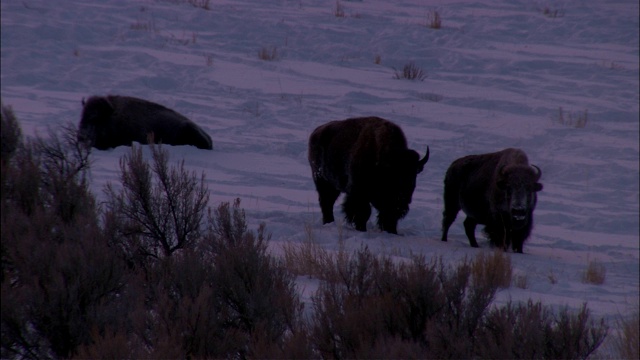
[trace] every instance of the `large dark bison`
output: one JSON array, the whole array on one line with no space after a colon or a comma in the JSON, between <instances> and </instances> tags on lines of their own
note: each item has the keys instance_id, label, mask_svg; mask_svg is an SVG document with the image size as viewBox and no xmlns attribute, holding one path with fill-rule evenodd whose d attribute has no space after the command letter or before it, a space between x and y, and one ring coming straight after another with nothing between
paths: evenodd
<instances>
[{"instance_id":1,"label":"large dark bison","mask_svg":"<svg viewBox=\"0 0 640 360\"><path fill-rule=\"evenodd\" d=\"M447 241L448 230L461 208L467 216L464 222L465 232L472 247L478 247L475 235L476 224L485 224L485 232L493 245L502 247L505 251L511 245L514 252L522 253L524 241L529 237L533 223L533 214L537 201L537 194L544 186L538 182L541 176L541 170L534 165L530 165L525 153L518 149L509 148L495 153L468 156L455 160L450 166L444 179L444 207L442 225L442 241Z\"/></svg>"},{"instance_id":2,"label":"large dark bison","mask_svg":"<svg viewBox=\"0 0 640 360\"><path fill-rule=\"evenodd\" d=\"M318 193L324 224L334 221L333 206L342 191L347 194L342 206L346 221L360 231L366 231L366 224L371 214L371 205L378 210L377 222L380 229L387 232L397 234L397 222L407 214L416 184L416 177L423 169L429 157L428 146L426 156L422 160L416 151L408 149L406 140L401 128L387 120L376 117L363 117L330 122L316 128L310 136L308 154L313 179Z\"/></svg>"},{"instance_id":3,"label":"large dark bison","mask_svg":"<svg viewBox=\"0 0 640 360\"><path fill-rule=\"evenodd\" d=\"M84 141L88 141L93 147L103 150L123 145L129 146L134 142L146 144L151 137L155 143L173 145L192 145L202 149L212 149L212 142L210 137L198 126L189 119L173 110L152 102L138 98L122 96L94 96L83 102L82 117L79 126L79 138Z\"/></svg>"}]
</instances>

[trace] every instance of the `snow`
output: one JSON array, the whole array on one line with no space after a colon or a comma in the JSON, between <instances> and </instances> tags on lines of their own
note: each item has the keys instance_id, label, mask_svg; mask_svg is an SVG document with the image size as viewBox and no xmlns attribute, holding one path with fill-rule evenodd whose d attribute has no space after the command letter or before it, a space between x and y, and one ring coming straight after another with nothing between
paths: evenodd
<instances>
[{"instance_id":1,"label":"snow","mask_svg":"<svg viewBox=\"0 0 640 360\"><path fill-rule=\"evenodd\" d=\"M336 1L294 0L212 0L208 11L179 0L150 0L66 1L24 0L1 2L1 95L3 103L13 107L26 135L46 134L48 129L79 121L82 99L94 95L116 94L143 97L174 109L198 123L214 140L213 152L190 147L168 147L173 161L184 159L188 170L206 174L211 206L240 197L252 227L263 221L272 234L271 249L277 255L285 242L301 242L311 235L324 249L337 250L340 237L348 250L365 244L374 252L404 259L416 253L453 262L489 249L488 240L479 237L480 249L470 249L462 225L463 213L452 226L447 244L440 242L443 175L453 159L515 146L526 151L531 161L542 169L544 189L540 194L532 236L525 244L523 255L510 253L516 274L527 275L527 289L514 287L501 291L496 301L535 299L554 306L577 308L585 301L595 316L605 317L614 328L620 315L639 308L640 190L639 32L638 1L588 2L573 0L545 2L484 0L434 1L428 6L419 0L388 1L384 0L342 1L345 17L335 17ZM308 136L315 127L331 120L370 115L381 116L402 126L411 147L422 153L430 146L431 158L420 176L409 214L398 224L401 237L379 232L371 221L365 234L339 222L323 226L306 154ZM118 180L119 158L129 151L128 147L92 152L92 186L100 198L104 184ZM607 271L604 285L583 284L580 277L591 258L603 263ZM393 75L411 60L429 75L422 81L396 80ZM303 276L297 279L303 298L308 301L318 281ZM426 27L429 11L439 11L444 25L438 30ZM258 59L259 50L276 47L278 56L273 62ZM560 111L566 119L587 115L586 127L576 127L560 120ZM560 11L557 18L544 16L544 7ZM340 199L334 210L339 219Z\"/></svg>"}]
</instances>

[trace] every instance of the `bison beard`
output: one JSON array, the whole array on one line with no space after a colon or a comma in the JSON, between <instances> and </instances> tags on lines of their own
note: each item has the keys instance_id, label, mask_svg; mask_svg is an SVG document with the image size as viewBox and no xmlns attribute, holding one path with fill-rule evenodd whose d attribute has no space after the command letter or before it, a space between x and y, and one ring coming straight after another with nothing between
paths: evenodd
<instances>
[{"instance_id":1,"label":"bison beard","mask_svg":"<svg viewBox=\"0 0 640 360\"><path fill-rule=\"evenodd\" d=\"M341 121L332 121L315 129L309 140L309 160L323 216L323 224L334 222L333 206L342 191L346 194L342 208L347 222L354 225L357 231L366 231L366 224L371 214L371 205L378 210L378 225L381 230L397 234L397 222L407 214L416 182L416 176L422 171L429 156L429 150L422 160L416 151L408 149L403 132L398 126L386 120L376 117L354 118Z\"/></svg>"},{"instance_id":2,"label":"bison beard","mask_svg":"<svg viewBox=\"0 0 640 360\"><path fill-rule=\"evenodd\" d=\"M526 154L522 150L509 148L495 153L468 156L458 159L451 164L445 176L444 203L442 226L442 241L447 241L448 230L461 209L467 216L464 222L465 233L472 247L478 247L474 230L479 223L485 225L484 231L492 244L507 249L510 245L514 252L523 253L523 242L529 237L533 224L533 214L537 201L536 193L544 187L538 182L541 176L540 168L529 164Z\"/></svg>"}]
</instances>

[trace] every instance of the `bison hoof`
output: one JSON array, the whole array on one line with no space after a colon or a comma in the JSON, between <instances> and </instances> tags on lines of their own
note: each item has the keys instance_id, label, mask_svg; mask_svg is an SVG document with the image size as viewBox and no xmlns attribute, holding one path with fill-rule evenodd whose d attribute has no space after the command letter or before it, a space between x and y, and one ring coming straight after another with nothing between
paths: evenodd
<instances>
[{"instance_id":1,"label":"bison hoof","mask_svg":"<svg viewBox=\"0 0 640 360\"><path fill-rule=\"evenodd\" d=\"M334 222L334 217L332 216L330 217L323 217L323 225Z\"/></svg>"}]
</instances>

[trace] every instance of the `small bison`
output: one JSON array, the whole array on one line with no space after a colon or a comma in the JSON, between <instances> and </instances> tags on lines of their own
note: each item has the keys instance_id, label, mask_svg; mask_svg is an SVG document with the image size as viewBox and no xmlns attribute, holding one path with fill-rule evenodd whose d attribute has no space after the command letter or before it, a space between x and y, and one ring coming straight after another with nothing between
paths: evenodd
<instances>
[{"instance_id":1,"label":"small bison","mask_svg":"<svg viewBox=\"0 0 640 360\"><path fill-rule=\"evenodd\" d=\"M104 150L122 145L129 146L134 142L147 144L151 138L156 143L175 145L192 145L202 149L212 149L212 140L200 127L184 116L161 105L145 100L132 97L120 96L94 96L83 102L83 109L78 136L81 141L86 141L99 150Z\"/></svg>"},{"instance_id":2,"label":"small bison","mask_svg":"<svg viewBox=\"0 0 640 360\"><path fill-rule=\"evenodd\" d=\"M387 120L376 117L363 117L330 122L315 129L309 139L308 157L312 172L312 176L318 193L324 224L334 222L333 205L342 192L347 193L342 208L347 222L354 225L357 231L366 231L366 224L371 214L371 205L378 210L377 222L380 229L397 235L397 222L408 213L418 174L422 171L429 157L429 149L422 160L416 151L408 149L406 140L401 128Z\"/></svg>"},{"instance_id":3,"label":"small bison","mask_svg":"<svg viewBox=\"0 0 640 360\"><path fill-rule=\"evenodd\" d=\"M537 192L542 190L543 185L538 182L541 176L541 171L537 166L529 164L527 156L522 150L509 148L498 152L479 155L471 155L455 160L448 169L444 181L444 207L442 225L442 241L447 241L448 230L461 208L467 216L464 222L465 232L472 247L478 247L475 235L476 224L485 224L485 232L493 245L502 247L506 251L511 244L514 252L522 253L524 241L529 237L533 224L533 214L537 201Z\"/></svg>"}]
</instances>

